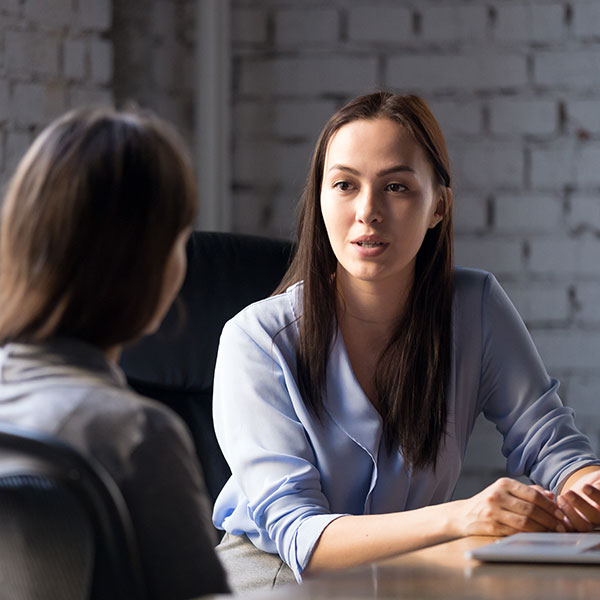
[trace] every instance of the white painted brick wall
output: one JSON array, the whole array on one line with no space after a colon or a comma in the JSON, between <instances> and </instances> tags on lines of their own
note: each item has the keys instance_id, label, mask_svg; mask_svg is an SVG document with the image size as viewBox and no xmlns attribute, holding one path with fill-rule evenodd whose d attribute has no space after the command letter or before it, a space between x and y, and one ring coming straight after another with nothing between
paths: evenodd
<instances>
[{"instance_id":1,"label":"white painted brick wall","mask_svg":"<svg viewBox=\"0 0 600 600\"><path fill-rule=\"evenodd\" d=\"M532 135L547 136L558 132L559 116L558 103L552 100L500 98L490 101L490 127L491 133L501 135Z\"/></svg>"},{"instance_id":2,"label":"white painted brick wall","mask_svg":"<svg viewBox=\"0 0 600 600\"><path fill-rule=\"evenodd\" d=\"M298 46L305 47L336 44L339 38L340 18L339 12L333 9L325 8L308 8L280 10L275 14L275 42L282 47Z\"/></svg>"},{"instance_id":3,"label":"white painted brick wall","mask_svg":"<svg viewBox=\"0 0 600 600\"><path fill-rule=\"evenodd\" d=\"M112 20L112 0L54 0L50 2L43 0L4 0L0 4L0 40L3 50L0 54L0 183L6 182L35 134L51 120L68 109L92 102L96 104L113 104L112 82L113 66L112 44L108 35Z\"/></svg>"},{"instance_id":4,"label":"white painted brick wall","mask_svg":"<svg viewBox=\"0 0 600 600\"><path fill-rule=\"evenodd\" d=\"M545 233L552 234L561 226L563 203L560 198L545 195L501 194L496 198L495 207L495 227L498 232L506 234L511 233L528 234Z\"/></svg>"},{"instance_id":5,"label":"white painted brick wall","mask_svg":"<svg viewBox=\"0 0 600 600\"><path fill-rule=\"evenodd\" d=\"M594 38L598 39L600 32L598 25L600 22L600 4L595 0L579 0L573 4L573 30L575 35L579 38Z\"/></svg>"},{"instance_id":6,"label":"white painted brick wall","mask_svg":"<svg viewBox=\"0 0 600 600\"><path fill-rule=\"evenodd\" d=\"M380 44L389 43L393 45L408 41L412 34L412 12L406 8L376 2L362 6L351 7L348 12L348 38L352 41Z\"/></svg>"},{"instance_id":7,"label":"white painted brick wall","mask_svg":"<svg viewBox=\"0 0 600 600\"><path fill-rule=\"evenodd\" d=\"M502 43L509 43L520 42L524 43L537 42L553 42L561 40L566 36L565 11L565 4L556 2L551 4L513 3L498 3L496 9L497 16L494 31L494 39Z\"/></svg>"},{"instance_id":8,"label":"white painted brick wall","mask_svg":"<svg viewBox=\"0 0 600 600\"><path fill-rule=\"evenodd\" d=\"M470 5L452 5L448 6L442 5L426 6L420 9L421 25L420 39L433 44L480 41L484 40L488 32L487 25L488 11L484 3Z\"/></svg>"},{"instance_id":9,"label":"white painted brick wall","mask_svg":"<svg viewBox=\"0 0 600 600\"><path fill-rule=\"evenodd\" d=\"M79 10L79 21L82 27L86 29L90 29L96 31L105 31L109 30L112 24L113 10L113 0L78 0Z\"/></svg>"},{"instance_id":10,"label":"white painted brick wall","mask_svg":"<svg viewBox=\"0 0 600 600\"><path fill-rule=\"evenodd\" d=\"M5 36L6 63L10 74L16 75L22 73L31 73L37 75L45 75L56 76L59 72L59 45L57 37L39 32L6 31Z\"/></svg>"},{"instance_id":11,"label":"white painted brick wall","mask_svg":"<svg viewBox=\"0 0 600 600\"><path fill-rule=\"evenodd\" d=\"M253 8L237 8L232 15L232 38L237 45L248 44L258 44L266 42L267 36L267 21L265 11Z\"/></svg>"},{"instance_id":12,"label":"white painted brick wall","mask_svg":"<svg viewBox=\"0 0 600 600\"><path fill-rule=\"evenodd\" d=\"M257 96L273 95L292 96L308 96L324 94L354 95L367 92L376 86L377 60L374 58L353 57L344 58L336 56L332 57L326 56L317 61L307 58L281 58L270 60L258 60L244 61L239 85L241 94Z\"/></svg>"},{"instance_id":13,"label":"white painted brick wall","mask_svg":"<svg viewBox=\"0 0 600 600\"><path fill-rule=\"evenodd\" d=\"M233 0L233 152L234 206L237 230L278 235L292 230L294 200L298 198L310 150L319 129L333 110L354 95L380 87L422 94L436 113L447 138L454 178L454 207L457 263L493 270L512 298L532 332L551 373L565 381L562 390L571 406L585 407L585 417L577 422L600 444L600 312L600 3L595 0L356 0ZM493 427L478 424L457 492L475 491L502 472L503 462ZM327 37L318 21L308 33L306 13L326 11L331 33ZM266 161L255 157L264 150Z\"/></svg>"},{"instance_id":14,"label":"white painted brick wall","mask_svg":"<svg viewBox=\"0 0 600 600\"><path fill-rule=\"evenodd\" d=\"M579 100L575 99L569 102L567 107L569 124L570 129L575 132L584 132L588 134L595 134L600 133L600 98L588 99Z\"/></svg>"},{"instance_id":15,"label":"white painted brick wall","mask_svg":"<svg viewBox=\"0 0 600 600\"><path fill-rule=\"evenodd\" d=\"M465 88L483 91L523 87L527 81L527 68L525 56L507 53L501 55L479 54L453 54L445 53L441 55L409 56L405 54L389 58L386 74L386 83L395 88L424 92L457 92Z\"/></svg>"}]
</instances>

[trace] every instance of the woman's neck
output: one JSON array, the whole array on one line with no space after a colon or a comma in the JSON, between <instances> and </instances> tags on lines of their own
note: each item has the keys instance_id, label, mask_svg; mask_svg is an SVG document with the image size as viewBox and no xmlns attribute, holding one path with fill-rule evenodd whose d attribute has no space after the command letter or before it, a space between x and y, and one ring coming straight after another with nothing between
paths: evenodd
<instances>
[{"instance_id":1,"label":"woman's neck","mask_svg":"<svg viewBox=\"0 0 600 600\"><path fill-rule=\"evenodd\" d=\"M121 355L122 349L122 345L117 345L104 350L104 354L106 358L115 363L118 363Z\"/></svg>"},{"instance_id":2,"label":"woman's neck","mask_svg":"<svg viewBox=\"0 0 600 600\"><path fill-rule=\"evenodd\" d=\"M358 328L362 330L371 330L374 334L378 331L389 333L404 313L414 279L414 271L409 272L403 280L399 278L377 281L361 281L349 276L345 271L339 268L336 279L338 296L337 316L342 329L345 327Z\"/></svg>"}]
</instances>

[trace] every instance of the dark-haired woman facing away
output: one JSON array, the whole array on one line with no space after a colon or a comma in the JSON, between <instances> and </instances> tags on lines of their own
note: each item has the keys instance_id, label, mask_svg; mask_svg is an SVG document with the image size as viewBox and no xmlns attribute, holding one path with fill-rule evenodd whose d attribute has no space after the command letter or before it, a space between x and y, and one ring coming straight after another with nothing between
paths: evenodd
<instances>
[{"instance_id":1,"label":"dark-haired woman facing away","mask_svg":"<svg viewBox=\"0 0 600 600\"><path fill-rule=\"evenodd\" d=\"M182 283L186 267L185 247L196 211L196 190L193 174L179 139L166 124L153 117L98 109L74 111L55 121L41 133L21 161L11 181L2 208L0 242L0 419L59 437L100 462L115 479L129 508L138 541L149 598L180 600L228 590L224 572L214 552L210 518L210 505L189 434L176 414L130 390L116 362L123 344L156 330Z\"/></svg>"},{"instance_id":2,"label":"dark-haired woman facing away","mask_svg":"<svg viewBox=\"0 0 600 600\"><path fill-rule=\"evenodd\" d=\"M494 277L486 272L453 267L451 175L443 134L427 105L417 97L378 93L353 100L329 119L316 146L300 215L297 254L276 295L246 308L224 327L215 375L214 404L216 432L233 474L217 500L212 520L227 533L219 549L234 589L269 585L319 571L364 563L465 535L504 535L522 531L585 531L600 522L600 466L586 438L576 430L571 409L563 407L557 393L558 383L548 376L521 319ZM504 477L470 499L450 502L473 425L481 411L504 436L503 450L510 475L530 477L535 486Z\"/></svg>"}]
</instances>

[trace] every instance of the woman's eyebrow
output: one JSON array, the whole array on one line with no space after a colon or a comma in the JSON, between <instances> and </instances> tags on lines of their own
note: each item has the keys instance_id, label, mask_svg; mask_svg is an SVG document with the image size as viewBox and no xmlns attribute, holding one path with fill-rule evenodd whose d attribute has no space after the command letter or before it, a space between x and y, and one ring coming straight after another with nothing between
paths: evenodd
<instances>
[{"instance_id":1,"label":"woman's eyebrow","mask_svg":"<svg viewBox=\"0 0 600 600\"><path fill-rule=\"evenodd\" d=\"M415 169L407 165L400 164L382 170L376 173L377 177L381 177L392 173L399 172L405 172L416 173ZM360 175L359 171L351 167L346 166L341 164L333 164L328 170L329 173L333 170L339 170L343 171L348 172L355 175Z\"/></svg>"}]
</instances>

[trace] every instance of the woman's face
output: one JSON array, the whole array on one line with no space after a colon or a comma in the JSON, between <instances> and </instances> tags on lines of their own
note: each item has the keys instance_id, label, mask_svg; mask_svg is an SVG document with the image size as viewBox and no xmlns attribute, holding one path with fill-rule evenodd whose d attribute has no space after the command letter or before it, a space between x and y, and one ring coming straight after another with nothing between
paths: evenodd
<instances>
[{"instance_id":1,"label":"woman's face","mask_svg":"<svg viewBox=\"0 0 600 600\"><path fill-rule=\"evenodd\" d=\"M159 327L180 289L186 274L187 264L186 245L191 232L191 228L187 227L179 234L174 243L166 263L160 298L154 317L145 329L144 334L150 334L155 332Z\"/></svg>"},{"instance_id":2,"label":"woman's face","mask_svg":"<svg viewBox=\"0 0 600 600\"><path fill-rule=\"evenodd\" d=\"M400 284L411 285L416 257L428 229L438 224L443 215L444 203L439 186L434 183L433 170L422 149L405 127L387 118L356 120L341 127L330 140L326 153L321 191L321 210L332 248L338 262L338 274L343 280L373 282L393 278Z\"/></svg>"}]
</instances>

